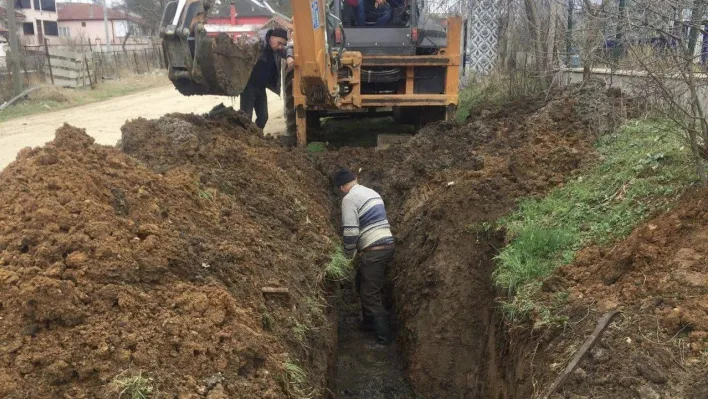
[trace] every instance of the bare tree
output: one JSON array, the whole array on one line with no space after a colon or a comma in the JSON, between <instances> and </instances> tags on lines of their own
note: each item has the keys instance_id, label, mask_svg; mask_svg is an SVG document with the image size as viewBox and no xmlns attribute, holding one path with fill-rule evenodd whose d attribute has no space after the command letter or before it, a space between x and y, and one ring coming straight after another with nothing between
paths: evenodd
<instances>
[{"instance_id":1,"label":"bare tree","mask_svg":"<svg viewBox=\"0 0 708 399\"><path fill-rule=\"evenodd\" d=\"M708 158L708 124L706 120L708 89L708 70L705 64L701 62L701 55L697 50L699 34L705 34L705 17L708 6L708 0L676 0L657 2L649 0L634 0L642 9L642 13L636 14L629 12L619 20L624 32L638 39L627 45L628 55L635 68L646 75L637 88L656 100L656 110L673 122L682 131L682 138L686 140L690 147L695 161L697 172L703 184L708 186L708 176L706 172L706 162ZM649 34L648 39L642 36Z\"/></svg>"},{"instance_id":2,"label":"bare tree","mask_svg":"<svg viewBox=\"0 0 708 399\"><path fill-rule=\"evenodd\" d=\"M126 47L129 38L135 34L137 29L136 24L130 21L128 21L126 32L122 42L121 45L123 52L125 53L127 52Z\"/></svg>"},{"instance_id":3,"label":"bare tree","mask_svg":"<svg viewBox=\"0 0 708 399\"><path fill-rule=\"evenodd\" d=\"M123 0L123 4L120 8L132 15L135 15L139 17L143 28L150 34L155 34L161 20L166 0Z\"/></svg>"}]
</instances>

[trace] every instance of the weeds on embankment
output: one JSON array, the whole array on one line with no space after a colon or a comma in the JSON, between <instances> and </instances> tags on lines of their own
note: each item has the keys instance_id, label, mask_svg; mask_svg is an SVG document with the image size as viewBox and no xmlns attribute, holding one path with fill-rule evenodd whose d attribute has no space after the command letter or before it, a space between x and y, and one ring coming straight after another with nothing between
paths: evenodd
<instances>
[{"instance_id":1,"label":"weeds on embankment","mask_svg":"<svg viewBox=\"0 0 708 399\"><path fill-rule=\"evenodd\" d=\"M604 245L626 236L653 211L667 208L683 187L696 181L690 155L668 122L646 120L630 122L613 134L602 137L596 145L600 158L597 164L581 172L579 176L541 198L528 198L521 201L516 211L498 222L505 228L509 242L496 257L497 265L493 275L495 283L508 291L508 297L501 303L506 320L517 321L533 312L538 318L537 324L550 324L563 321L555 318L553 310L536 304L532 298L540 288L542 280L551 275L558 266L571 263L577 251L591 244Z\"/></svg>"}]
</instances>

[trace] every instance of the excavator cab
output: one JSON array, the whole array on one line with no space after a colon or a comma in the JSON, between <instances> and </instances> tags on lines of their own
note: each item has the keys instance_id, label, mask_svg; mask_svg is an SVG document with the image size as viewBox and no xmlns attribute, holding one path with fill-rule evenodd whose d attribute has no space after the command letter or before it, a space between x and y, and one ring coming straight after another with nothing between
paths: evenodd
<instances>
[{"instance_id":1,"label":"excavator cab","mask_svg":"<svg viewBox=\"0 0 708 399\"><path fill-rule=\"evenodd\" d=\"M293 13L293 42L295 65L290 71L283 68L283 94L287 131L283 134L284 141L305 145L309 131L318 126L322 117L361 113L390 112L398 122L421 126L434 121L453 118L458 99L461 37L461 20L458 16L440 17L426 14L424 0L291 0ZM254 35L263 27L210 23L211 17L230 15L233 21L237 12L228 0L172 0L166 4L160 28L169 77L179 91L186 95L215 95L238 96L244 88L261 51L260 43Z\"/></svg>"},{"instance_id":2,"label":"excavator cab","mask_svg":"<svg viewBox=\"0 0 708 399\"><path fill-rule=\"evenodd\" d=\"M421 0L384 0L379 7L376 0L335 0L330 3L330 13L339 19L341 25L330 30L330 40L336 47L341 45L345 50L361 52L364 63L361 68L360 93L367 95L405 95L409 94L426 95L443 95L449 91L454 97L458 92L447 87L449 64L426 65L421 57L421 65L407 66L413 60L396 57L430 56L447 52L448 37L447 20L437 20L425 12L425 2ZM434 106L397 104L392 100L385 106L365 107L362 112L372 113L377 111L392 112L397 122L415 125L419 127L431 122L452 117L457 102L451 99L446 105ZM327 116L329 112L308 112L308 120ZM457 79L457 75L451 74L450 79ZM364 13L358 19L356 12ZM311 121L310 125L317 125L316 121ZM383 58L388 58L385 66ZM459 32L456 40L459 42Z\"/></svg>"}]
</instances>

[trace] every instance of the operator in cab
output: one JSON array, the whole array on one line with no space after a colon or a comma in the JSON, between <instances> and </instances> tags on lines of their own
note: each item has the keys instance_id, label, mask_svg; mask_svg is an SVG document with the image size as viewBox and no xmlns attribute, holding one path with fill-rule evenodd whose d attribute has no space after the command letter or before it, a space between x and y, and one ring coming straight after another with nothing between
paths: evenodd
<instances>
[{"instance_id":1,"label":"operator in cab","mask_svg":"<svg viewBox=\"0 0 708 399\"><path fill-rule=\"evenodd\" d=\"M361 27L366 26L367 17L375 21L373 25L379 27L389 25L393 19L394 8L399 8L405 5L405 0L346 0L346 4L353 10L355 25Z\"/></svg>"},{"instance_id":2,"label":"operator in cab","mask_svg":"<svg viewBox=\"0 0 708 399\"><path fill-rule=\"evenodd\" d=\"M248 82L240 97L240 110L244 112L250 120L255 109L256 117L256 125L263 130L268 119L268 104L266 88L279 95L281 91L281 60L286 59L288 68L292 67L294 62L292 46L288 45L288 32L280 27L259 31L259 38L263 46L259 59L252 71Z\"/></svg>"}]
</instances>

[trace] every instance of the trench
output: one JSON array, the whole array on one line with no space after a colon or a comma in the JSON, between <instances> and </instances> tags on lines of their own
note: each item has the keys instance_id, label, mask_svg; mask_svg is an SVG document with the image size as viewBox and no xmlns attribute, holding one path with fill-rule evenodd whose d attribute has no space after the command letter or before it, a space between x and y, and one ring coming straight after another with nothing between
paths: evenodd
<instances>
[{"instance_id":1,"label":"trench","mask_svg":"<svg viewBox=\"0 0 708 399\"><path fill-rule=\"evenodd\" d=\"M357 398L386 399L433 398L459 397L455 393L463 392L463 398L483 398L506 399L528 397L528 387L519 385L515 377L520 366L514 351L524 347L512 348L506 340L508 336L495 309L494 303L495 293L491 283L492 258L501 241L496 237L490 242L485 242L486 251L479 260L481 274L479 280L469 283L484 289L473 303L459 302L460 309L482 305L481 311L477 312L478 328L458 329L447 332L456 335L452 342L466 342L462 347L451 348L458 353L457 358L439 358L429 353L420 354L427 350L425 345L418 345L415 339L411 339L410 332L401 325L403 315L399 313L404 307L396 303L396 288L390 277L387 282L384 302L391 316L394 343L386 349L371 349L366 346L374 342L374 333L360 331L361 315L358 298L352 282L339 284L337 296L338 318L337 322L338 338L334 379L331 383L332 398L341 399ZM448 315L429 313L420 317L406 320L409 326L427 324L429 328L417 331L418 335L437 334L449 324ZM442 369L446 369L449 379L437 386L428 384L420 375L435 376ZM389 268L389 275L396 272L406 260L404 256L399 256ZM466 373L454 365L443 365L444 361L464 364L468 368ZM444 304L434 299L422 307L426 309ZM441 348L441 353L446 354L446 348Z\"/></svg>"},{"instance_id":2,"label":"trench","mask_svg":"<svg viewBox=\"0 0 708 399\"><path fill-rule=\"evenodd\" d=\"M366 346L375 341L375 333L360 331L361 313L359 300L353 281L337 283L334 296L337 328L337 344L329 384L330 397L337 399L359 398L364 399L446 398L451 397L505 399L528 397L528 386L519 386L515 376L520 367L515 351L506 340L508 336L496 310L495 300L501 293L495 291L492 282L493 259L504 240L503 233L481 237L463 237L464 243L456 242L452 246L470 245L470 251L458 251L451 259L447 253L448 249L438 243L421 251L409 251L410 247L425 241L428 233L425 228L411 230L397 246L396 255L387 270L387 279L383 294L385 306L389 312L394 343L385 349L371 349ZM438 292L434 295L418 297L414 303L407 303L410 290L426 291L431 289L412 276L426 273L414 269L417 265L432 269L444 266L445 259L449 261L449 267L453 272L442 277L443 283L437 288L453 287L454 293ZM377 180L374 175L360 182L381 192L386 190L386 182ZM338 209L339 203L335 199L331 214L331 222L338 231L340 214ZM403 204L392 204L387 211L391 214L401 214ZM436 223L434 216L426 215L426 219L417 223L424 226ZM364 138L372 146L377 141L368 134ZM430 352L438 343L441 356ZM473 270L462 271L471 264ZM452 304L455 309L443 310ZM458 300L451 300L456 294ZM410 281L400 281L409 277ZM406 197L411 193L402 193Z\"/></svg>"}]
</instances>

